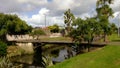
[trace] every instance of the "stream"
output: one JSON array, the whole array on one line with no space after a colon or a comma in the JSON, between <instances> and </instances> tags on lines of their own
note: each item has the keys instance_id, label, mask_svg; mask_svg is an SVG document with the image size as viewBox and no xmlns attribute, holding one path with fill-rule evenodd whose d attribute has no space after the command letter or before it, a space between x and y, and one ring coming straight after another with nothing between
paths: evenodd
<instances>
[{"instance_id":1,"label":"stream","mask_svg":"<svg viewBox=\"0 0 120 68\"><path fill-rule=\"evenodd\" d=\"M20 65L24 68L46 68L46 66L50 66L55 64L58 63L59 63L65 60L66 59L70 59L68 58L72 57L76 55L76 53L75 49L71 46L65 46L67 45L61 46L55 45L55 47L44 50L43 51L41 47L37 47L37 49L35 49L35 53L31 55L27 55L12 57L11 60L12 61L14 65Z\"/></svg>"},{"instance_id":2,"label":"stream","mask_svg":"<svg viewBox=\"0 0 120 68\"><path fill-rule=\"evenodd\" d=\"M72 57L77 55L79 53L80 54L83 52L78 52L77 50L81 51L80 50L80 49L83 50L83 48L84 48L85 51L86 49L86 47L83 47L70 46L64 45L63 46L55 45L56 46L51 48L45 49L43 50L41 46L36 48L35 51L35 53L31 55L27 55L12 57L11 60L14 65L18 65L22 67L23 68L46 68L48 66L54 65L54 64L62 62L66 59L68 59ZM97 48L91 48L93 50Z\"/></svg>"}]
</instances>

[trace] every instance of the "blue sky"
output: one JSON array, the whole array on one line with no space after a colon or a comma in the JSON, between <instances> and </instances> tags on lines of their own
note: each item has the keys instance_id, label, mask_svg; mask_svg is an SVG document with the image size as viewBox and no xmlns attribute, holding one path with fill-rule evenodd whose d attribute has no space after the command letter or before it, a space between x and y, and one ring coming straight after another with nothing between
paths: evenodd
<instances>
[{"instance_id":1,"label":"blue sky","mask_svg":"<svg viewBox=\"0 0 120 68\"><path fill-rule=\"evenodd\" d=\"M73 13L76 17L80 17L82 18L89 17L95 15L95 11L96 1L98 0L63 0L65 1L61 0L0 0L0 13L4 13L17 14L20 18L24 20L30 25L35 26L33 27L40 26L44 26L45 24L45 16L46 14L47 23L49 23L49 25L55 24L55 23L60 25L64 25L64 20L63 15L66 10L70 8ZM119 14L120 10L120 0L115 0L113 5L112 3L111 7L113 8L113 9L115 13L115 17L112 21L112 22L116 22L116 24L118 19L117 15Z\"/></svg>"}]
</instances>

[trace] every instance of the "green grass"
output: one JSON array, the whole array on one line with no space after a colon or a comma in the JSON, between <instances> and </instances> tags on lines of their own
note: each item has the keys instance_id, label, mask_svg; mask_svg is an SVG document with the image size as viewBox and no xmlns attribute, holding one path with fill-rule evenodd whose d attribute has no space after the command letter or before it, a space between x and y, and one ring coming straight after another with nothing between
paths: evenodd
<instances>
[{"instance_id":1,"label":"green grass","mask_svg":"<svg viewBox=\"0 0 120 68\"><path fill-rule=\"evenodd\" d=\"M96 52L91 52L79 55L70 59L64 61L64 62L56 64L56 65L49 67L47 68L120 68L120 46L115 46L109 45L111 46L107 45L109 46L105 46L103 49L95 51Z\"/></svg>"},{"instance_id":2,"label":"green grass","mask_svg":"<svg viewBox=\"0 0 120 68\"><path fill-rule=\"evenodd\" d=\"M111 41L120 41L120 36L119 38L117 34L113 34L109 36L108 35L108 40Z\"/></svg>"},{"instance_id":3,"label":"green grass","mask_svg":"<svg viewBox=\"0 0 120 68\"><path fill-rule=\"evenodd\" d=\"M71 41L71 38L67 37L55 37L51 38L45 37L44 38L40 38L40 40L45 41Z\"/></svg>"}]
</instances>

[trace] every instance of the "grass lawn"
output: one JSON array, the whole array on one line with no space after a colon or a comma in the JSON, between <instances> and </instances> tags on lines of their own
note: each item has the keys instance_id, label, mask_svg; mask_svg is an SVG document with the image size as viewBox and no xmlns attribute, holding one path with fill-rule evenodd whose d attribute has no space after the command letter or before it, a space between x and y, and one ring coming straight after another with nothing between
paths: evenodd
<instances>
[{"instance_id":1,"label":"grass lawn","mask_svg":"<svg viewBox=\"0 0 120 68\"><path fill-rule=\"evenodd\" d=\"M56 64L56 65L49 67L47 68L120 68L120 46L108 45L107 47L106 45L103 49L92 52L82 54L77 56L64 61L64 62Z\"/></svg>"},{"instance_id":2,"label":"grass lawn","mask_svg":"<svg viewBox=\"0 0 120 68\"><path fill-rule=\"evenodd\" d=\"M54 38L47 37L43 37L45 38L40 38L40 40L45 41L71 41L71 38L67 37L52 37Z\"/></svg>"},{"instance_id":3,"label":"grass lawn","mask_svg":"<svg viewBox=\"0 0 120 68\"><path fill-rule=\"evenodd\" d=\"M115 41L120 41L120 36L119 38L117 34L113 34L109 36L108 37L109 41L113 42L112 41L114 42Z\"/></svg>"}]
</instances>

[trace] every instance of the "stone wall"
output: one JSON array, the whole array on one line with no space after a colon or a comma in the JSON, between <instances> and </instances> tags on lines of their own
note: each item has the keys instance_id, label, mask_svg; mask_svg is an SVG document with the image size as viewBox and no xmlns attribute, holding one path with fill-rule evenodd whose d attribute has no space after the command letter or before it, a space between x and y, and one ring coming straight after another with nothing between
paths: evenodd
<instances>
[{"instance_id":1,"label":"stone wall","mask_svg":"<svg viewBox=\"0 0 120 68\"><path fill-rule=\"evenodd\" d=\"M34 53L34 47L32 43L16 43L16 45L17 45L24 50L25 50L25 53L30 54Z\"/></svg>"}]
</instances>

